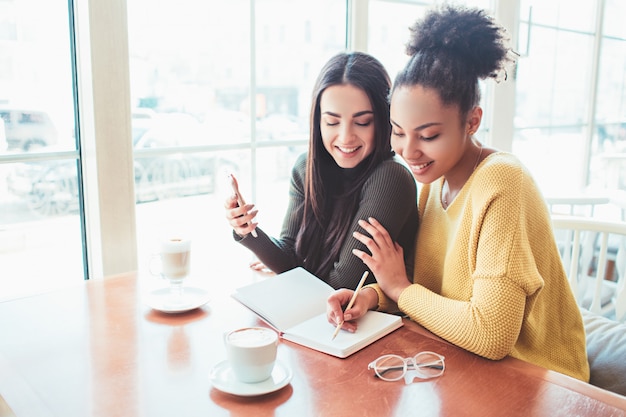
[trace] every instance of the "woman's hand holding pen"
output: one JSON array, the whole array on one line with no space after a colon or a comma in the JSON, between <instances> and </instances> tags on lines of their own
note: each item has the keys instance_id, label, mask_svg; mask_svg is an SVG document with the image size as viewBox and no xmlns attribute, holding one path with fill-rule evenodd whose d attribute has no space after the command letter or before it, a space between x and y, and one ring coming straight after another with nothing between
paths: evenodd
<instances>
[{"instance_id":1,"label":"woman's hand holding pen","mask_svg":"<svg viewBox=\"0 0 626 417\"><path fill-rule=\"evenodd\" d=\"M227 198L225 203L226 217L229 223L237 235L243 237L253 232L259 224L252 221L257 216L258 210L253 210L254 206L253 204L244 204L243 206L239 206L237 196L234 194Z\"/></svg>"},{"instance_id":2,"label":"woman's hand holding pen","mask_svg":"<svg viewBox=\"0 0 626 417\"><path fill-rule=\"evenodd\" d=\"M400 293L407 287L412 284L407 277L402 247L397 243L393 241L385 228L375 218L369 218L368 221L363 220L359 220L359 224L370 236L354 231L353 236L367 247L371 255L363 251L356 249L353 250L353 254L358 257L365 263L375 276L381 290L391 299L397 303Z\"/></svg>"},{"instance_id":3,"label":"woman's hand holding pen","mask_svg":"<svg viewBox=\"0 0 626 417\"><path fill-rule=\"evenodd\" d=\"M355 332L357 327L356 320L364 315L368 310L376 308L378 304L378 295L374 289L368 288L363 288L359 293L350 309L343 311L343 307L348 305L353 295L354 291L350 289L339 289L332 293L327 300L327 320L333 325L343 322L342 328L350 332Z\"/></svg>"}]
</instances>

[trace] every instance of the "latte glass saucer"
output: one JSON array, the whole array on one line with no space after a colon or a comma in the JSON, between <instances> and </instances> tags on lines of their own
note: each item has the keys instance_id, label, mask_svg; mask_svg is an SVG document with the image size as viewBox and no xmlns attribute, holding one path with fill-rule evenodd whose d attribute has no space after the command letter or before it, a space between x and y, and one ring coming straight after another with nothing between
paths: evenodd
<instances>
[{"instance_id":1,"label":"latte glass saucer","mask_svg":"<svg viewBox=\"0 0 626 417\"><path fill-rule=\"evenodd\" d=\"M256 396L270 393L278 390L286 386L291 380L293 375L292 370L277 360L271 375L267 380L256 383L244 383L237 380L232 370L228 361L223 361L214 366L209 373L209 379L214 388L226 393L241 396Z\"/></svg>"},{"instance_id":2,"label":"latte glass saucer","mask_svg":"<svg viewBox=\"0 0 626 417\"><path fill-rule=\"evenodd\" d=\"M170 288L166 287L156 289L148 293L145 298L145 303L152 308L159 311L167 313L179 313L189 311L201 307L209 301L209 295L208 291L200 288L190 287L183 287L183 291L180 299L174 300L170 292Z\"/></svg>"}]
</instances>

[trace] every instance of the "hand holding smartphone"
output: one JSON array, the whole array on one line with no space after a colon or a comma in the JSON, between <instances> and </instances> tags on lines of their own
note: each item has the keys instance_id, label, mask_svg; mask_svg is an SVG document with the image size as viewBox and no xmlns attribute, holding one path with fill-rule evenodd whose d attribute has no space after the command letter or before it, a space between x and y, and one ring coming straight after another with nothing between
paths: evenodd
<instances>
[{"instance_id":1,"label":"hand holding smartphone","mask_svg":"<svg viewBox=\"0 0 626 417\"><path fill-rule=\"evenodd\" d=\"M240 207L243 207L246 203L239 190L238 183L234 175L230 173L229 177L233 191L235 194L237 198L238 203ZM254 238L259 237L255 229L251 233Z\"/></svg>"}]
</instances>

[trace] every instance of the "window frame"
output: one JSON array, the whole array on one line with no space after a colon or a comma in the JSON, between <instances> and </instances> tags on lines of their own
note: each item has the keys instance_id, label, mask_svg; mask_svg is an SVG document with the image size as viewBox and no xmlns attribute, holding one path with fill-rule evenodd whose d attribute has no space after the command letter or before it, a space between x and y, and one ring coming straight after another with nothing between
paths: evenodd
<instances>
[{"instance_id":1,"label":"window frame","mask_svg":"<svg viewBox=\"0 0 626 417\"><path fill-rule=\"evenodd\" d=\"M134 156L131 144L131 120L127 17L127 0L112 0L105 2L94 0L67 0L74 15L76 54L77 123L80 143L77 152L67 152L12 156L0 155L0 163L61 158L81 160L84 205L85 253L88 270L86 278L95 278L137 269L137 247L133 163ZM492 114L488 119L486 144L510 152L513 144L516 84L514 71L507 81L492 89L485 98L490 104L487 109ZM367 36L368 0L347 0L347 49L367 51ZM519 39L519 0L492 0L496 18L511 32L512 39ZM257 146L253 138L249 145L253 170ZM250 20L254 24L254 0L250 0ZM587 119L591 127L596 123L591 108ZM251 190L254 195L259 184L252 178ZM252 71L254 71L254 48L251 49ZM251 73L251 86L253 92L255 75ZM251 42L254 47L254 30L251 31ZM392 2L402 2L407 0L386 0ZM597 36L602 37L601 31L597 31ZM597 79L597 68L593 74Z\"/></svg>"},{"instance_id":2,"label":"window frame","mask_svg":"<svg viewBox=\"0 0 626 417\"><path fill-rule=\"evenodd\" d=\"M94 0L76 0L77 26L78 87L84 193L86 244L90 279L137 269L137 249L133 165L133 150L129 142L131 126L130 92L126 0L112 0L105 2ZM485 141L504 150L511 149L513 122L510 116L514 110L515 86L513 77L504 88L492 89L492 110L495 114L489 119L495 122L486 129L491 133ZM367 33L368 0L347 0L347 49L367 51ZM519 1L497 0L494 8L499 19L515 34ZM254 91L254 29L251 33L252 57L251 91ZM252 169L255 165L256 145L253 131L250 145ZM250 0L250 21L254 25L254 0ZM253 177L251 187L254 197L258 185ZM80 22L88 22L87 27L80 26Z\"/></svg>"},{"instance_id":3,"label":"window frame","mask_svg":"<svg viewBox=\"0 0 626 417\"><path fill-rule=\"evenodd\" d=\"M82 185L84 201L84 219L86 260L88 273L85 279L98 278L137 269L137 254L134 187L133 156L131 141L131 120L127 17L127 0L110 0L106 2L94 0L76 0L74 4L75 22L77 74L78 118L82 172Z\"/></svg>"}]
</instances>

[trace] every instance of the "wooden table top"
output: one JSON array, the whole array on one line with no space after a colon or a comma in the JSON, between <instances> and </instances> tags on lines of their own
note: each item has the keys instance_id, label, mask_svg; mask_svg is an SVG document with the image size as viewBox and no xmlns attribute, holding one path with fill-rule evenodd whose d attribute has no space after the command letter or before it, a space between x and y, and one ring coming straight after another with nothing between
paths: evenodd
<instances>
[{"instance_id":1,"label":"wooden table top","mask_svg":"<svg viewBox=\"0 0 626 417\"><path fill-rule=\"evenodd\" d=\"M285 341L280 341L278 355L280 361L293 370L293 380L281 390L261 396L241 397L224 393L212 387L208 377L211 368L226 357L221 336L232 328L264 324L249 311L230 298L227 290L215 291L210 302L202 308L180 314L165 314L151 309L141 302L144 291L135 272L98 280L88 281L74 287L0 303L0 406L1 416L126 417L193 416L408 416L626 416L626 398L561 375L512 358L496 361L487 360L440 340L413 322L406 321L403 327L346 359L340 359ZM442 377L405 385L403 381L387 382L376 379L367 368L368 363L382 354L393 353L407 357L425 349L445 355L446 369ZM233 286L243 285L250 275L232 280Z\"/></svg>"}]
</instances>

